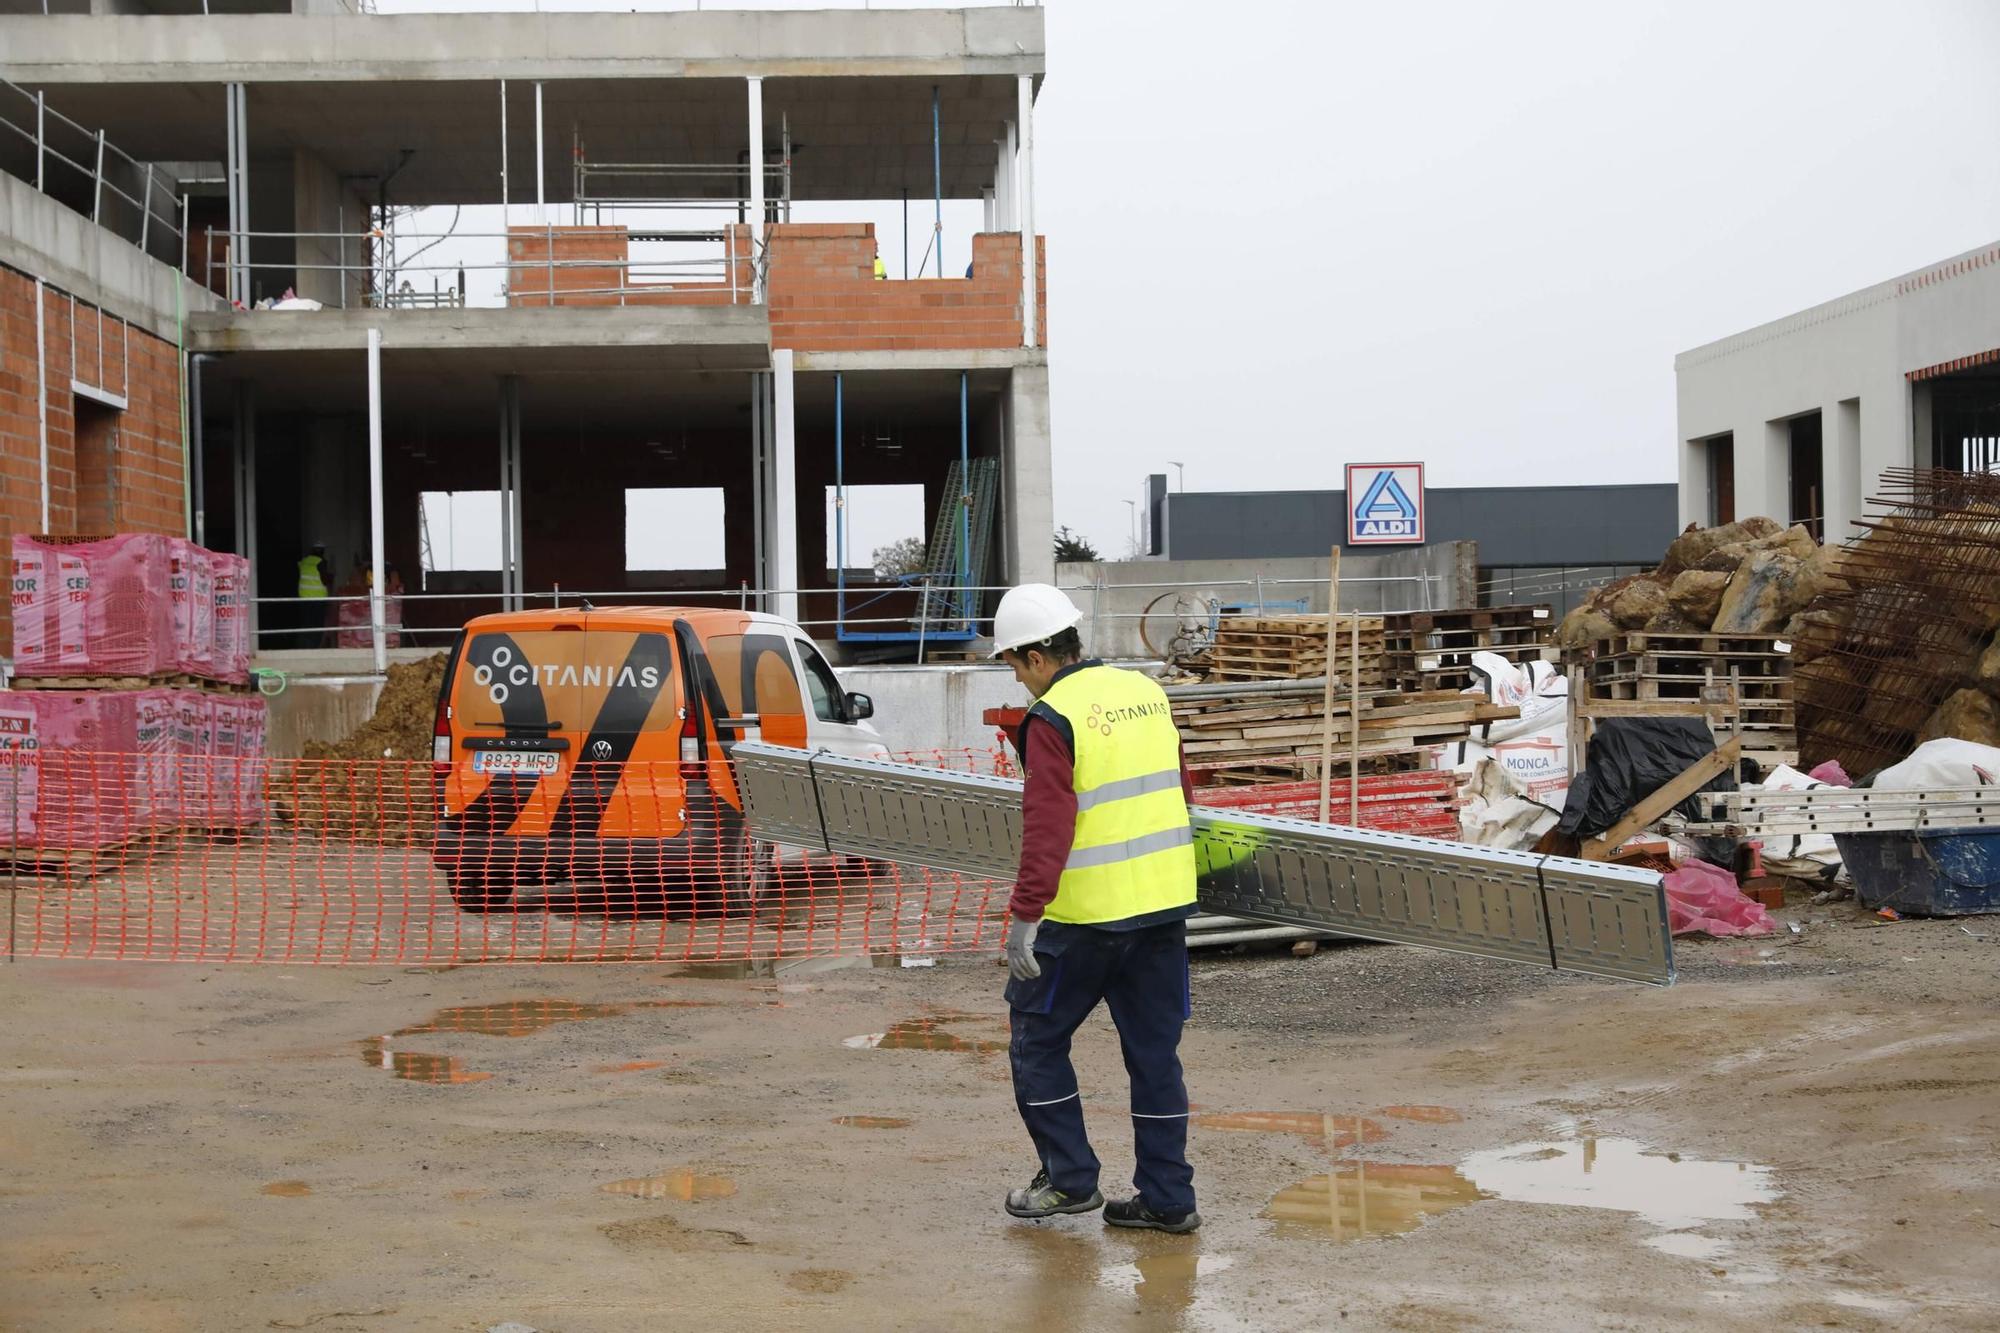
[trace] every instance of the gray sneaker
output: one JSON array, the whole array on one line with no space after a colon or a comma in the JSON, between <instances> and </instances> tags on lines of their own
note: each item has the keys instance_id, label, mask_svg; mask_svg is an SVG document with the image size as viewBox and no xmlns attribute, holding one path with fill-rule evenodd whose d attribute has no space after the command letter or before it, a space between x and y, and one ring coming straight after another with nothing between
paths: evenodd
<instances>
[{"instance_id":1,"label":"gray sneaker","mask_svg":"<svg viewBox=\"0 0 2000 1333\"><path fill-rule=\"evenodd\" d=\"M1053 1188L1046 1168L1038 1172L1028 1186L1010 1191L1004 1205L1007 1212L1015 1217L1035 1219L1061 1214L1085 1213L1101 1207L1105 1201L1100 1191L1093 1189L1087 1197L1072 1196Z\"/></svg>"}]
</instances>

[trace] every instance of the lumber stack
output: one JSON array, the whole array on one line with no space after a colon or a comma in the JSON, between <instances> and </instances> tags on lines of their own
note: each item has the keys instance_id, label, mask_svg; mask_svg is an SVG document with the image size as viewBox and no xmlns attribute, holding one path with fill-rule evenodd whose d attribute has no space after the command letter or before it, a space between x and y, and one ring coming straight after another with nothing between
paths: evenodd
<instances>
[{"instance_id":1,"label":"lumber stack","mask_svg":"<svg viewBox=\"0 0 2000 1333\"><path fill-rule=\"evenodd\" d=\"M1323 739L1330 728L1333 749L1332 772L1337 775L1408 772L1427 767L1430 749L1466 740L1473 726L1519 716L1516 708L1493 705L1481 696L1449 692L1400 693L1363 690L1357 722L1353 701L1343 693L1335 697L1330 715L1325 712L1323 682L1301 682L1290 688L1219 691L1213 686L1167 690L1191 772L1200 784L1233 785L1318 779Z\"/></svg>"},{"instance_id":2,"label":"lumber stack","mask_svg":"<svg viewBox=\"0 0 2000 1333\"><path fill-rule=\"evenodd\" d=\"M1410 691L1464 690L1474 684L1470 658L1474 652L1491 652L1518 664L1549 657L1555 620L1547 605L1516 605L1436 611L1394 613L1384 616L1384 665L1388 684Z\"/></svg>"},{"instance_id":3,"label":"lumber stack","mask_svg":"<svg viewBox=\"0 0 2000 1333\"><path fill-rule=\"evenodd\" d=\"M1210 653L1210 679L1224 681L1298 680L1327 675L1327 617L1323 614L1302 614L1280 617L1227 617L1220 621ZM1386 684L1383 667L1383 617L1362 615L1359 619L1360 687L1380 689ZM1333 675L1344 682L1348 674L1355 617L1339 616Z\"/></svg>"}]
</instances>

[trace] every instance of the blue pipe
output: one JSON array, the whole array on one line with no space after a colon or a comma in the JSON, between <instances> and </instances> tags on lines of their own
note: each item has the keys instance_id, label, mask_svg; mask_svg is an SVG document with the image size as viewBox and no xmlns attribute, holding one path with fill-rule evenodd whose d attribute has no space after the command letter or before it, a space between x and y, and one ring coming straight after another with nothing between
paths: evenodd
<instances>
[{"instance_id":1,"label":"blue pipe","mask_svg":"<svg viewBox=\"0 0 2000 1333\"><path fill-rule=\"evenodd\" d=\"M968 631L974 629L975 595L971 590L970 550L969 546L970 486L968 446L968 372L962 370L960 386L960 439L961 493L958 499L961 522L960 583L966 620L965 627Z\"/></svg>"},{"instance_id":2,"label":"blue pipe","mask_svg":"<svg viewBox=\"0 0 2000 1333\"><path fill-rule=\"evenodd\" d=\"M844 428L843 375L836 371L835 380L836 397L835 426L836 497L835 523L836 533L836 639L845 622L846 556L844 515L845 505L844 474Z\"/></svg>"},{"instance_id":3,"label":"blue pipe","mask_svg":"<svg viewBox=\"0 0 2000 1333\"><path fill-rule=\"evenodd\" d=\"M934 84L933 92L934 205L935 213L934 236L937 254L937 275L942 279L944 271L941 215L941 144L939 88Z\"/></svg>"}]
</instances>

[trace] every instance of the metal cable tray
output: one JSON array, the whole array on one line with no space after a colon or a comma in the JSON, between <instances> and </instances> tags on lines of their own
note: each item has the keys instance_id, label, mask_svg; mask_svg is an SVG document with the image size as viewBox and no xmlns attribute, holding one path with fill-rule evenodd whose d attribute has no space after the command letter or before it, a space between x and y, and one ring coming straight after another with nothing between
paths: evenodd
<instances>
[{"instance_id":1,"label":"metal cable tray","mask_svg":"<svg viewBox=\"0 0 2000 1333\"><path fill-rule=\"evenodd\" d=\"M1688 832L1742 837L1823 833L1975 828L2000 826L2000 787L1896 790L1824 787L1793 791L1752 790L1699 795L1705 820L1686 824Z\"/></svg>"},{"instance_id":2,"label":"metal cable tray","mask_svg":"<svg viewBox=\"0 0 2000 1333\"><path fill-rule=\"evenodd\" d=\"M1656 872L1238 812L1194 809L1198 903L1203 911L1659 985L1672 984L1674 973L1663 883ZM747 742L733 746L733 761L751 832L760 839L806 848L1011 880L1019 866L1021 782Z\"/></svg>"}]
</instances>

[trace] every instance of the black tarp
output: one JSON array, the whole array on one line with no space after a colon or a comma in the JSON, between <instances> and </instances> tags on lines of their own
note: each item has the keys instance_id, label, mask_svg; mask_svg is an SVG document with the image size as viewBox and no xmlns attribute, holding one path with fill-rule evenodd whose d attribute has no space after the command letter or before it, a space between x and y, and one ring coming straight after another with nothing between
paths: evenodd
<instances>
[{"instance_id":1,"label":"black tarp","mask_svg":"<svg viewBox=\"0 0 2000 1333\"><path fill-rule=\"evenodd\" d=\"M1584 772L1572 781L1558 828L1559 833L1579 838L1592 838L1606 831L1636 805L1717 748L1706 721L1694 717L1614 718L1599 722L1590 740ZM1738 789L1734 771L1725 771L1700 789L1705 792L1732 791ZM1692 796L1674 808L1692 819L1700 819L1699 807Z\"/></svg>"}]
</instances>

